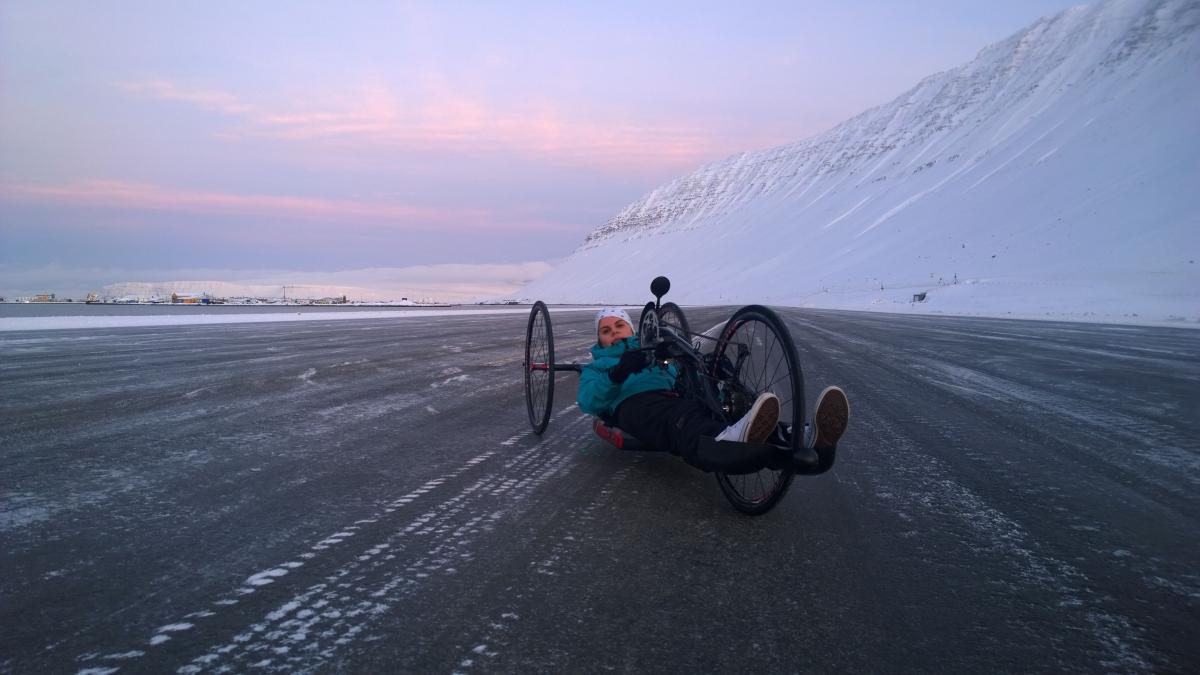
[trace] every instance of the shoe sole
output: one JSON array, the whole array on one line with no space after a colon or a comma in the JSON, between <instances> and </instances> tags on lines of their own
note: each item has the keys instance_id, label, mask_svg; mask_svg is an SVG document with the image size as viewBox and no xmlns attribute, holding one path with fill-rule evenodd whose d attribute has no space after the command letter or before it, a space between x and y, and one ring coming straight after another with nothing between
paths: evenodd
<instances>
[{"instance_id":1,"label":"shoe sole","mask_svg":"<svg viewBox=\"0 0 1200 675\"><path fill-rule=\"evenodd\" d=\"M827 387L821 394L818 400L818 405L815 413L816 437L812 447L834 447L848 426L849 409L848 400L845 394L839 387Z\"/></svg>"},{"instance_id":2,"label":"shoe sole","mask_svg":"<svg viewBox=\"0 0 1200 675\"><path fill-rule=\"evenodd\" d=\"M777 426L780 410L778 398L772 397L764 401L752 418L747 436L746 442L756 444L764 444L771 435Z\"/></svg>"}]
</instances>

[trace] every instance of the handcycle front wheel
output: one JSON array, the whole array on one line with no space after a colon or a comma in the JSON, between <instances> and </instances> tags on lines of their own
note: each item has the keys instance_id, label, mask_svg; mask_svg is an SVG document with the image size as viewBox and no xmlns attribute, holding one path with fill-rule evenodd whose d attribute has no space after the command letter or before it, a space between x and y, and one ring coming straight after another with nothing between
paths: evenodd
<instances>
[{"instance_id":1,"label":"handcycle front wheel","mask_svg":"<svg viewBox=\"0 0 1200 675\"><path fill-rule=\"evenodd\" d=\"M657 340L659 323L657 309L656 311L654 302L648 302L643 308L638 321L637 334L640 341L643 345Z\"/></svg>"},{"instance_id":2,"label":"handcycle front wheel","mask_svg":"<svg viewBox=\"0 0 1200 675\"><path fill-rule=\"evenodd\" d=\"M532 307L527 326L524 363L525 395L529 420L534 433L540 435L547 428L553 403L554 387L554 352L553 333L548 309L542 301L536 301Z\"/></svg>"},{"instance_id":3,"label":"handcycle front wheel","mask_svg":"<svg viewBox=\"0 0 1200 675\"><path fill-rule=\"evenodd\" d=\"M643 345L656 341L659 337L659 328L665 325L674 329L686 340L690 338L690 328L682 310L679 306L672 302L663 303L656 310L654 302L649 302L643 309L638 324L638 333Z\"/></svg>"},{"instance_id":4,"label":"handcycle front wheel","mask_svg":"<svg viewBox=\"0 0 1200 675\"><path fill-rule=\"evenodd\" d=\"M766 392L774 393L780 401L779 429L788 431L783 435L792 452L800 447L803 441L804 407L804 384L799 358L788 328L771 309L756 304L740 308L727 322L716 345L712 376L723 383L729 424L737 421L759 395ZM765 468L752 474L734 475L716 472L715 476L723 494L737 510L749 515L760 515L772 509L786 493L794 477L791 467L782 469Z\"/></svg>"}]
</instances>

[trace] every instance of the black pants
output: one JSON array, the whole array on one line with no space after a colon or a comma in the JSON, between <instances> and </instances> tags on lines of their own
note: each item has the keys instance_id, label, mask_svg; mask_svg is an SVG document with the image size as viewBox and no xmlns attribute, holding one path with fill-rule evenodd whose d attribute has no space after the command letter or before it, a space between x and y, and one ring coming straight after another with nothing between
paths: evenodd
<instances>
[{"instance_id":1,"label":"black pants","mask_svg":"<svg viewBox=\"0 0 1200 675\"><path fill-rule=\"evenodd\" d=\"M678 397L673 391L651 391L637 394L622 402L616 411L615 420L620 428L655 449L667 451L680 456L689 464L698 465L697 458L701 437L714 437L726 427L724 423L714 419L706 407L698 401Z\"/></svg>"}]
</instances>

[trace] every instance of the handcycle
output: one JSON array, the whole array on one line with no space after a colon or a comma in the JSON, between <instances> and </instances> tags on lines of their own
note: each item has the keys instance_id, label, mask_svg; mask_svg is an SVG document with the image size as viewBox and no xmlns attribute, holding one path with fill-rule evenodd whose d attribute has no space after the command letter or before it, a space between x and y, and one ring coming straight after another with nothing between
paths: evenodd
<instances>
[{"instance_id":1,"label":"handcycle","mask_svg":"<svg viewBox=\"0 0 1200 675\"><path fill-rule=\"evenodd\" d=\"M675 393L701 402L715 418L729 425L744 416L761 393L772 392L780 399L780 419L768 442L790 460L746 474L713 471L723 495L739 512L759 516L776 506L788 490L796 474L815 475L830 470L836 459L836 448L811 449L804 446L805 406L803 377L798 354L788 328L771 309L758 305L743 306L732 314L717 337L691 331L683 311L673 303L660 301L671 287L667 277L656 277L650 287L655 300L646 304L638 321L638 334L642 349L653 353L657 367L676 366ZM528 319L523 365L527 411L534 433L540 435L548 426L553 405L555 372L582 372L584 364L555 362L552 324L546 303L535 301ZM653 450L618 427L613 419L593 417L593 429L597 436L620 450ZM706 341L713 347L705 350Z\"/></svg>"}]
</instances>

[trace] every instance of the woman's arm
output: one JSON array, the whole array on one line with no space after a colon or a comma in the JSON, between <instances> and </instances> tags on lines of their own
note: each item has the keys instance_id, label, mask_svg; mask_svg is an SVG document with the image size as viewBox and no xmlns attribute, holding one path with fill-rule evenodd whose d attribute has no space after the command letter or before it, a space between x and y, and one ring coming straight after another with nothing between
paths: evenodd
<instances>
[{"instance_id":1,"label":"woman's arm","mask_svg":"<svg viewBox=\"0 0 1200 675\"><path fill-rule=\"evenodd\" d=\"M608 375L607 369L603 369L593 364L584 365L581 373L577 399L581 411L588 414L601 416L611 414L611 406L620 392L621 386L612 382Z\"/></svg>"}]
</instances>

